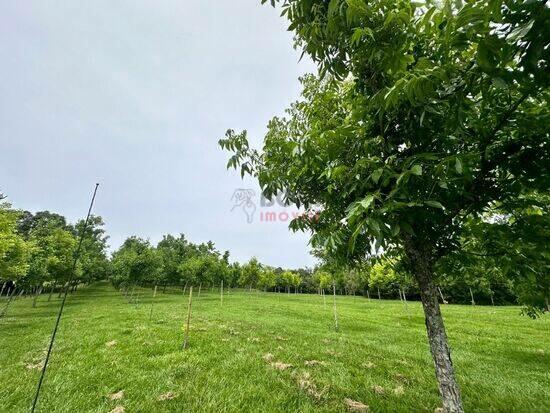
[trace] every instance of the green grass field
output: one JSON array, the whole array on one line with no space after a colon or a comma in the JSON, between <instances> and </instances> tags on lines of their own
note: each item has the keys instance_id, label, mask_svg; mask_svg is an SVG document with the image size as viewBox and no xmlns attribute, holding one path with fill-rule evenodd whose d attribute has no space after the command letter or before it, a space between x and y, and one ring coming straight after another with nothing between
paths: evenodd
<instances>
[{"instance_id":1,"label":"green grass field","mask_svg":"<svg viewBox=\"0 0 550 413\"><path fill-rule=\"evenodd\" d=\"M152 292L142 288L138 306L129 303L107 283L82 288L69 297L44 385L38 412L108 412L120 406L127 412L272 412L347 412L346 398L367 404L372 412L433 411L440 405L432 363L429 353L420 303L409 302L407 310L399 301L369 300L362 297L337 297L340 331L334 330L331 296L327 296L326 308L320 296L233 291L225 296L221 307L219 292L204 291L194 298L189 349L181 348L188 299L175 289L157 295L151 322L149 318ZM466 411L501 412L550 412L550 318L533 320L520 316L518 307L493 307L446 305L443 310ZM49 304L44 295L33 310L30 298L16 300L0 323L0 411L5 412L23 412L29 410L60 300L55 297Z\"/></svg>"}]
</instances>

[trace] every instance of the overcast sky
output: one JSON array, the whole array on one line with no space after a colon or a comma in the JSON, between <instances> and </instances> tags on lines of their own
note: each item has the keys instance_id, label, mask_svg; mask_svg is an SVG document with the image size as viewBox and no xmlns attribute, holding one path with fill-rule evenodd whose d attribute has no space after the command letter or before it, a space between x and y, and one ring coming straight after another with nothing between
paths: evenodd
<instances>
[{"instance_id":1,"label":"overcast sky","mask_svg":"<svg viewBox=\"0 0 550 413\"><path fill-rule=\"evenodd\" d=\"M237 172L225 168L228 154L219 149L217 142L227 128L247 129L252 140L260 144L269 118L280 114L300 94L299 75L315 70L307 59L299 62L299 52L292 49L292 38L278 12L256 0L95 1L91 2L2 0L0 9L0 187L15 207L32 211L49 210L64 214L71 222L84 216L95 181L101 184L94 213L104 217L112 248L116 248L129 235L135 234L156 242L166 233L183 233L195 243L211 240L222 250L229 249L234 260L245 261L254 255L267 264L294 267L312 265L306 234L291 234L282 207L261 207L257 187L251 180L242 182ZM256 190L251 199L256 208L252 223L248 223L244 206L232 197L237 188ZM260 213L277 212L278 223L262 221Z\"/></svg>"}]
</instances>

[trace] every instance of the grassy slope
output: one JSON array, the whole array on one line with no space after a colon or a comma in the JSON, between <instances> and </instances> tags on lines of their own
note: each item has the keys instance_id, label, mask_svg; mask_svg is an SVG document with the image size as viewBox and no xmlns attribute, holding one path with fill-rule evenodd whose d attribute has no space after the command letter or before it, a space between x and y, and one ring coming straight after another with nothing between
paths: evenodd
<instances>
[{"instance_id":1,"label":"grassy slope","mask_svg":"<svg viewBox=\"0 0 550 413\"><path fill-rule=\"evenodd\" d=\"M368 404L372 411L432 411L439 405L437 389L426 339L420 303L409 303L407 312L400 302L371 300L357 297L337 297L341 332L333 331L332 298L328 295L326 309L320 296L233 292L225 297L224 306L220 306L219 293L203 291L193 304L191 347L184 351L180 349L187 301L177 290L157 295L152 322L148 321L152 291L142 289L139 307L131 305L109 286L103 284L82 289L69 299L43 389L39 412L108 412L119 404L129 412L185 411L204 412L268 411L347 411L343 399L350 398ZM550 411L550 317L535 321L520 316L518 307L475 307L454 305L443 307L456 367L467 411L520 411L525 412ZM59 300L55 297L50 304L42 296L36 309L31 308L30 298L17 300L0 324L0 412L23 412L29 408L40 370L29 366L39 363L48 342ZM286 370L277 370L262 358L267 353L273 353L274 360L294 365ZM124 390L124 397L118 401L109 401L108 394ZM159 396L172 391L176 398L159 402ZM325 361L327 365L305 366L307 360ZM382 386L384 394L375 392L372 386ZM395 394L395 387L403 387L403 394ZM110 347L105 344L113 340L117 343ZM317 401L315 391L323 394Z\"/></svg>"}]
</instances>

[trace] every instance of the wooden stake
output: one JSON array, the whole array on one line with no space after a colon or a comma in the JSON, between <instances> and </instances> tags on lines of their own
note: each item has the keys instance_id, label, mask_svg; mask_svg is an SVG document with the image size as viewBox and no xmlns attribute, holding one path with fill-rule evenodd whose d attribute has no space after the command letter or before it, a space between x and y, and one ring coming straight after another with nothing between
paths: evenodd
<instances>
[{"instance_id":1,"label":"wooden stake","mask_svg":"<svg viewBox=\"0 0 550 413\"><path fill-rule=\"evenodd\" d=\"M324 288L321 290L321 294L323 297L324 309L326 309L326 297L325 293Z\"/></svg>"},{"instance_id":2,"label":"wooden stake","mask_svg":"<svg viewBox=\"0 0 550 413\"><path fill-rule=\"evenodd\" d=\"M370 301L370 293L368 289L367 290L367 296L369 303Z\"/></svg>"},{"instance_id":3,"label":"wooden stake","mask_svg":"<svg viewBox=\"0 0 550 413\"><path fill-rule=\"evenodd\" d=\"M378 299L381 300L381 296L379 287L377 287L378 295Z\"/></svg>"},{"instance_id":4,"label":"wooden stake","mask_svg":"<svg viewBox=\"0 0 550 413\"><path fill-rule=\"evenodd\" d=\"M153 312L153 308L154 302L157 292L157 286L155 283L154 290L151 304L150 313L149 321L151 321Z\"/></svg>"},{"instance_id":5,"label":"wooden stake","mask_svg":"<svg viewBox=\"0 0 550 413\"><path fill-rule=\"evenodd\" d=\"M469 289L471 297L471 304L474 305L475 305L475 302L473 294L471 287Z\"/></svg>"},{"instance_id":6,"label":"wooden stake","mask_svg":"<svg viewBox=\"0 0 550 413\"><path fill-rule=\"evenodd\" d=\"M221 281L220 294L221 294L220 298L221 302L220 300L220 305L223 306L223 279Z\"/></svg>"},{"instance_id":7,"label":"wooden stake","mask_svg":"<svg viewBox=\"0 0 550 413\"><path fill-rule=\"evenodd\" d=\"M439 293L442 300L443 305L444 304L447 304L447 302L444 297L440 288L441 287L437 287Z\"/></svg>"},{"instance_id":8,"label":"wooden stake","mask_svg":"<svg viewBox=\"0 0 550 413\"><path fill-rule=\"evenodd\" d=\"M192 299L193 287L191 284L190 288L188 306L187 316L185 334L182 348L185 349L188 347L189 341L189 333L190 323L191 313Z\"/></svg>"},{"instance_id":9,"label":"wooden stake","mask_svg":"<svg viewBox=\"0 0 550 413\"><path fill-rule=\"evenodd\" d=\"M337 331L339 330L338 323L338 319L336 301L336 288L334 283L333 288L333 306L334 312L335 330Z\"/></svg>"}]
</instances>

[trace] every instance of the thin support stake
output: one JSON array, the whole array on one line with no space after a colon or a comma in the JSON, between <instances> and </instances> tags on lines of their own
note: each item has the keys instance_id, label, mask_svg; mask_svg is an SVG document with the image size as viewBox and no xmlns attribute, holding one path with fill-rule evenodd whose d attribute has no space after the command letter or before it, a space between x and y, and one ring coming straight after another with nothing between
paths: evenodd
<instances>
[{"instance_id":1,"label":"thin support stake","mask_svg":"<svg viewBox=\"0 0 550 413\"><path fill-rule=\"evenodd\" d=\"M335 330L337 331L339 330L338 323L338 318L336 302L336 288L334 283L333 288L333 308L334 312Z\"/></svg>"},{"instance_id":2,"label":"thin support stake","mask_svg":"<svg viewBox=\"0 0 550 413\"><path fill-rule=\"evenodd\" d=\"M98 182L95 187L86 218L83 230L80 237L77 249L75 254L71 273L71 277L65 288L63 297L51 338L46 356L37 387L31 410L31 413L34 413L36 408L45 374L55 339L62 315L71 282L74 278L76 266L78 261L83 241L88 225L89 220L95 199L99 185Z\"/></svg>"},{"instance_id":3,"label":"thin support stake","mask_svg":"<svg viewBox=\"0 0 550 413\"><path fill-rule=\"evenodd\" d=\"M193 287L191 284L189 294L188 308L186 324L186 327L184 340L182 348L185 349L188 347L189 339L190 320L191 316L192 297L193 293Z\"/></svg>"},{"instance_id":4,"label":"thin support stake","mask_svg":"<svg viewBox=\"0 0 550 413\"><path fill-rule=\"evenodd\" d=\"M154 288L153 297L151 302L151 306L150 311L149 321L151 321L152 316L153 312L153 306L154 302L157 292L157 285L155 284Z\"/></svg>"}]
</instances>

